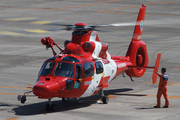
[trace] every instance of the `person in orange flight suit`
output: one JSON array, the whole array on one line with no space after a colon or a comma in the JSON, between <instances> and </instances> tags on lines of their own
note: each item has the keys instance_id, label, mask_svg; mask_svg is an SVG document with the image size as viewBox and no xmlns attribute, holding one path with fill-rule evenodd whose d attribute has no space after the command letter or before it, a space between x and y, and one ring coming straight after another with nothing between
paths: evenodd
<instances>
[{"instance_id":1,"label":"person in orange flight suit","mask_svg":"<svg viewBox=\"0 0 180 120\"><path fill-rule=\"evenodd\" d=\"M160 78L158 89L157 96L157 105L153 107L156 108L160 108L161 101L161 97L163 93L163 95L165 100L165 106L162 107L164 108L168 108L169 106L169 102L167 94L167 89L168 75L166 73L166 68L162 68L161 71L162 74L156 73Z\"/></svg>"}]
</instances>

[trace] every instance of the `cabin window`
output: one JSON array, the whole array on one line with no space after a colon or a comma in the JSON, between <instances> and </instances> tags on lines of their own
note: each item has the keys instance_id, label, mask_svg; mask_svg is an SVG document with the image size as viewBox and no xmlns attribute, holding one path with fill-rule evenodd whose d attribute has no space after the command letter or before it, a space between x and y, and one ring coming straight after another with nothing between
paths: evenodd
<instances>
[{"instance_id":1,"label":"cabin window","mask_svg":"<svg viewBox=\"0 0 180 120\"><path fill-rule=\"evenodd\" d=\"M90 63L86 63L82 64L84 65L84 78L89 77L94 75L94 69L93 62L88 62Z\"/></svg>"},{"instance_id":2,"label":"cabin window","mask_svg":"<svg viewBox=\"0 0 180 120\"><path fill-rule=\"evenodd\" d=\"M97 61L95 62L96 70L96 74L104 73L103 72L103 66L101 61Z\"/></svg>"},{"instance_id":3,"label":"cabin window","mask_svg":"<svg viewBox=\"0 0 180 120\"><path fill-rule=\"evenodd\" d=\"M74 89L76 89L80 88L80 84L82 83L78 80L76 80L74 85Z\"/></svg>"}]
</instances>

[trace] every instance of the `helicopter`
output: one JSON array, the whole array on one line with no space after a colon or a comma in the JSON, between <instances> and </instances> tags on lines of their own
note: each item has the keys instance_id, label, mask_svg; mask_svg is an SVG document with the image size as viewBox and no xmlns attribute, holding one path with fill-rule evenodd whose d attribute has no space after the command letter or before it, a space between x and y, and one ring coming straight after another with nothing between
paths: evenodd
<instances>
[{"instance_id":1,"label":"helicopter","mask_svg":"<svg viewBox=\"0 0 180 120\"><path fill-rule=\"evenodd\" d=\"M140 8L136 23L132 40L127 51L126 56L122 56L110 55L108 51L108 44L100 42L97 32L95 31L97 27L110 26L124 26L124 24L95 25L88 25L84 23L78 23L71 25L61 24L61 26L65 26L64 30L72 30L72 39L64 41L64 50L59 47L54 40L50 37L46 37L41 39L41 43L47 47L45 48L51 48L54 56L46 60L45 61L40 69L36 83L32 88L32 91L25 92L24 95L18 95L18 99L21 103L25 103L28 94L32 93L40 99L48 99L48 102L46 106L46 111L55 111L56 109L55 104L51 103L52 98L57 97L62 98L62 101L66 101L71 98L77 98L86 97L98 94L100 95L103 104L107 104L109 101L108 97L104 93L103 89L108 87L110 82L115 79L118 75L126 73L130 78L133 81L132 77L139 77L143 76L147 68L155 69L154 70L152 77L153 84L156 83L157 76L156 73L158 71L160 60L161 54L157 55L155 66L148 66L149 59L145 42L141 40L142 36L143 28L143 24L145 17L146 6L142 4L142 7ZM57 46L61 52L58 55L52 46Z\"/></svg>"}]
</instances>

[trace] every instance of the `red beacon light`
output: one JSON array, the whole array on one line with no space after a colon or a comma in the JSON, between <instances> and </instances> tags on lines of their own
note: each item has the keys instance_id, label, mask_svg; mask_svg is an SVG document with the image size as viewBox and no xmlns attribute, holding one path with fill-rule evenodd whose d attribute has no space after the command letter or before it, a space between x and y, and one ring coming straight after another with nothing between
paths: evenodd
<instances>
[{"instance_id":1,"label":"red beacon light","mask_svg":"<svg viewBox=\"0 0 180 120\"><path fill-rule=\"evenodd\" d=\"M74 25L79 26L87 26L87 24L83 23L77 23Z\"/></svg>"}]
</instances>

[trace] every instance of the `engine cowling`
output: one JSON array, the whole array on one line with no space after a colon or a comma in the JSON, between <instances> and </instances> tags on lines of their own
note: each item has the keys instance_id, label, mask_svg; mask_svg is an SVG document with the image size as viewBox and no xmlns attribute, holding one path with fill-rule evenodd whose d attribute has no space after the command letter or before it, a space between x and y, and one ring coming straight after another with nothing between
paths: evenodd
<instances>
[{"instance_id":1,"label":"engine cowling","mask_svg":"<svg viewBox=\"0 0 180 120\"><path fill-rule=\"evenodd\" d=\"M126 73L127 75L133 77L140 77L145 73L146 69L147 68L138 68L139 65L140 67L147 66L149 61L148 56L146 45L144 41L132 41L130 45L126 56L129 56L130 60L132 64L132 66L137 66L138 67L127 69L129 70L126 71Z\"/></svg>"}]
</instances>

